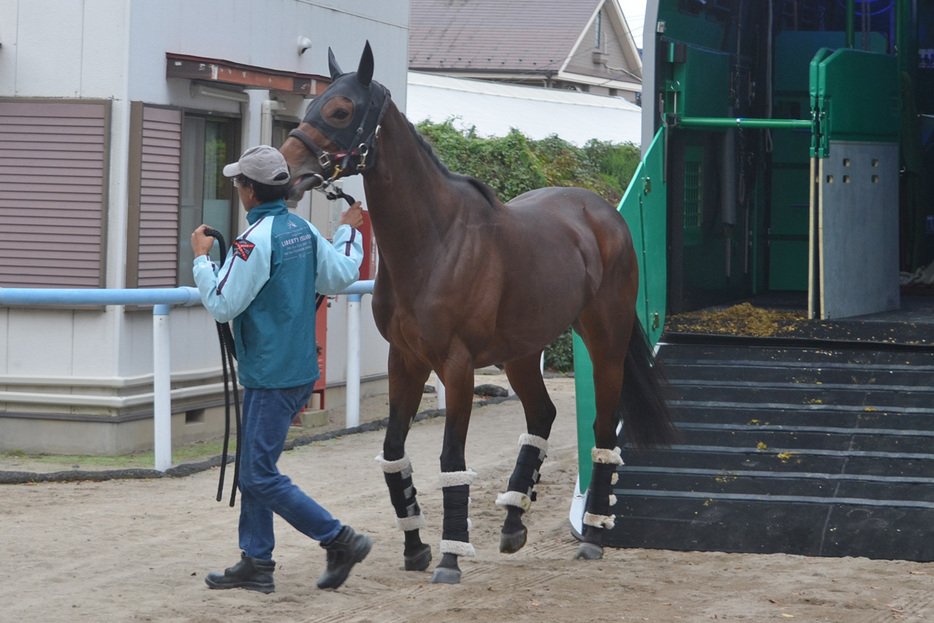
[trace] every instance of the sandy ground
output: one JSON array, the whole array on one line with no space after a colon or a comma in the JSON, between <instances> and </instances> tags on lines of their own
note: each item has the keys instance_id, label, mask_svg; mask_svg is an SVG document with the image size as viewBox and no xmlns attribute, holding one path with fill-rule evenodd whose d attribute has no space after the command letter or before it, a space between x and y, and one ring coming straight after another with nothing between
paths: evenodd
<instances>
[{"instance_id":1,"label":"sandy ground","mask_svg":"<svg viewBox=\"0 0 934 623\"><path fill-rule=\"evenodd\" d=\"M602 561L573 561L576 546L567 518L576 475L576 437L573 416L573 379L548 379L559 414L535 505L526 517L530 543L517 555L498 553L498 536L504 513L494 502L514 464L523 421L519 404L512 400L474 410L467 450L468 465L480 475L471 490L472 541L477 549L477 558L462 559L463 583L453 586L429 584L430 572L405 572L402 568L402 549L382 475L374 459L381 449L382 431L356 434L297 448L284 454L279 467L342 520L374 538L373 551L339 590L321 592L314 583L324 567L324 551L277 518L276 592L268 595L242 590L210 591L204 584L205 573L231 565L239 556L236 539L237 510L215 501L216 469L185 477L0 486L0 621L35 622L71 621L181 622L277 621L282 622L493 622L782 620L846 622L934 621L934 564L789 556L608 549ZM439 417L415 424L407 448L413 461L420 502L430 523L422 534L440 559L441 497L437 474L443 421ZM385 409L384 398L366 400L361 410Z\"/></svg>"}]
</instances>

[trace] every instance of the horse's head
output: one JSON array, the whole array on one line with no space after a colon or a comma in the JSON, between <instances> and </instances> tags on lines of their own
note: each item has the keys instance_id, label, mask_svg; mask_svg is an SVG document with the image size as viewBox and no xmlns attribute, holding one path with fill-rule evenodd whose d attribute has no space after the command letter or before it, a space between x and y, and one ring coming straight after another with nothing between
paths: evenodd
<instances>
[{"instance_id":1,"label":"horse's head","mask_svg":"<svg viewBox=\"0 0 934 623\"><path fill-rule=\"evenodd\" d=\"M280 149L289 165L292 177L292 198L297 200L306 190L345 176L361 173L373 165L375 159L376 139L379 126L390 100L389 91L382 85L372 80L374 63L372 51L367 41L356 72L343 73L335 60L333 51L329 49L329 67L332 83L323 93L312 101L299 127L290 133L289 137Z\"/></svg>"}]
</instances>

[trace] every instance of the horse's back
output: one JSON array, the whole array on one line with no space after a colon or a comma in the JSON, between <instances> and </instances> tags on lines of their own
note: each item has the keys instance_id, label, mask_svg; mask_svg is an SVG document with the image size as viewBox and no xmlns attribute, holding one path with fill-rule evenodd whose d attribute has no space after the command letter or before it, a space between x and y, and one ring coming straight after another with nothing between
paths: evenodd
<instances>
[{"instance_id":1,"label":"horse's back","mask_svg":"<svg viewBox=\"0 0 934 623\"><path fill-rule=\"evenodd\" d=\"M521 217L541 220L545 212L558 221L576 222L584 215L586 224L598 224L603 228L608 228L614 232L618 232L625 238L629 237L628 227L616 208L600 195L588 189L572 187L546 187L525 192L505 204L508 210Z\"/></svg>"},{"instance_id":2,"label":"horse's back","mask_svg":"<svg viewBox=\"0 0 934 623\"><path fill-rule=\"evenodd\" d=\"M613 258L621 258L628 261L632 246L631 233L624 219L615 207L598 194L587 189L568 187L546 187L521 194L506 204L506 210L527 234L532 233L540 246L551 244L549 252L561 254L561 248L575 255L582 254L586 261L590 255L596 254L603 265ZM575 243L568 245L568 237Z\"/></svg>"},{"instance_id":3,"label":"horse's back","mask_svg":"<svg viewBox=\"0 0 934 623\"><path fill-rule=\"evenodd\" d=\"M498 243L491 245L491 255L499 255L497 265L509 267L503 278L509 292L500 303L501 316L527 316L522 310L535 309L542 319L552 316L558 332L564 329L596 298L626 296L638 279L638 269L630 232L623 218L611 204L594 192L578 188L550 187L528 191L505 204L502 227L497 228Z\"/></svg>"}]
</instances>

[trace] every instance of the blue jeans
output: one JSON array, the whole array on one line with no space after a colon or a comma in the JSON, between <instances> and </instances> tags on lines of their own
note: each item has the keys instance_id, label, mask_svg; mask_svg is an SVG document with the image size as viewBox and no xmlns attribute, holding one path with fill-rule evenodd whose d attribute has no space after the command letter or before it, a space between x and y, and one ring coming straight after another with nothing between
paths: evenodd
<instances>
[{"instance_id":1,"label":"blue jeans","mask_svg":"<svg viewBox=\"0 0 934 623\"><path fill-rule=\"evenodd\" d=\"M276 464L281 454L292 421L305 405L312 394L314 383L285 389L244 389L239 486L241 494L239 528L240 549L248 556L264 560L271 559L275 543L273 524L273 513L278 514L297 530L311 538L327 544L336 537L342 528L342 524L278 470Z\"/></svg>"}]
</instances>

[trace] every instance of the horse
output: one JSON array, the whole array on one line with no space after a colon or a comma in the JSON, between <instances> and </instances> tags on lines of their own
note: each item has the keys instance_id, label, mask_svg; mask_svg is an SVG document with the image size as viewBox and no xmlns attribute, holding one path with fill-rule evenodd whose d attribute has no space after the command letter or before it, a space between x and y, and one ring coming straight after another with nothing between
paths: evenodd
<instances>
[{"instance_id":1,"label":"horse","mask_svg":"<svg viewBox=\"0 0 934 623\"><path fill-rule=\"evenodd\" d=\"M329 48L330 86L310 104L302 121L280 148L290 167L293 199L348 175L362 174L369 215L379 251L372 303L375 325L389 344L388 365L389 419L379 461L404 541L404 569L426 571L431 561L431 547L420 540L419 529L427 525L417 499L405 442L431 371L445 387L445 421L440 463L443 506L442 557L431 576L431 583L457 584L461 578L458 557L476 555L469 538L468 493L476 474L466 466L465 444L472 407L475 369L500 363L524 410L527 432L520 436L517 461L505 491L495 501L507 511L500 537L500 552L514 553L524 546L528 535L521 516L530 510L556 412L541 374L540 359L544 349L570 326L580 335L592 361L595 401L593 468L576 559L602 559L604 530L614 527L612 480L621 461L618 428L623 414L625 441L636 448L670 444L677 434L665 401L664 380L637 314L638 266L628 225L613 206L590 190L552 187L530 191L503 204L482 181L450 171L395 105L387 88L373 80L374 56L367 41L356 72L343 73Z\"/></svg>"}]
</instances>

